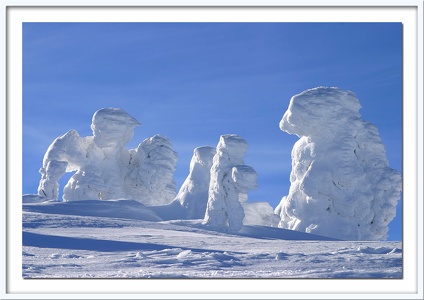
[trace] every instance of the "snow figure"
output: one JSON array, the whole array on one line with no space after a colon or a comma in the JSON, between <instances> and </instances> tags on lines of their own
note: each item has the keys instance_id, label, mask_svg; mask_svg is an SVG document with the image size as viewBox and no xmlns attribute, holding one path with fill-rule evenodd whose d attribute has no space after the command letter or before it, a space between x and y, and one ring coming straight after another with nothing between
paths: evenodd
<instances>
[{"instance_id":1,"label":"snow figure","mask_svg":"<svg viewBox=\"0 0 424 300\"><path fill-rule=\"evenodd\" d=\"M124 147L132 138L135 127L140 125L138 121L121 109L108 108L97 111L93 116L91 128L93 132L93 136L81 138L75 130L71 130L62 136L58 137L49 147L44 157L43 166L40 170L42 176L38 190L39 195L51 199L58 199L58 179L66 172L76 171L65 187L63 199L67 201L87 199L114 199L125 197L125 193L122 189L123 162L129 159L129 153Z\"/></svg>"},{"instance_id":2,"label":"snow figure","mask_svg":"<svg viewBox=\"0 0 424 300\"><path fill-rule=\"evenodd\" d=\"M210 180L208 200L204 223L216 228L224 229L233 232L237 232L242 228L244 216L244 212L240 200L245 201L248 190L258 188L256 183L257 175L254 169L249 166L244 165L243 158L248 145L245 140L238 136L233 134L221 136L214 156L210 174Z\"/></svg>"},{"instance_id":3,"label":"snow figure","mask_svg":"<svg viewBox=\"0 0 424 300\"><path fill-rule=\"evenodd\" d=\"M296 142L292 150L292 169L290 177L291 184L289 194L283 198L275 212L281 216L280 227L347 240L378 240L387 238L388 224L395 216L397 203L400 197L402 183L400 174L388 166L384 147L375 126L361 119L359 112L361 105L355 95L351 92L336 88L318 87L301 93L291 99L289 106L280 123L280 129L288 133L297 135L300 139Z\"/></svg>"},{"instance_id":4,"label":"snow figure","mask_svg":"<svg viewBox=\"0 0 424 300\"><path fill-rule=\"evenodd\" d=\"M174 201L178 201L187 212L186 219L201 219L204 217L208 200L208 194L210 179L210 171L214 155L216 151L213 147L206 146L195 148L190 164L190 171L188 176L181 187Z\"/></svg>"},{"instance_id":5,"label":"snow figure","mask_svg":"<svg viewBox=\"0 0 424 300\"><path fill-rule=\"evenodd\" d=\"M174 172L171 165L176 161L168 162L164 161L170 157L174 158L176 154L171 150L169 141L164 137L156 136L141 143L137 150L126 150L125 146L131 139L134 133L134 128L141 124L123 110L116 108L105 108L99 110L93 115L91 128L94 136L81 137L75 130L71 130L62 136L58 137L50 146L45 154L42 167L39 171L42 175L38 190L38 195L51 199L58 199L58 179L66 172L76 171L64 188L63 200L67 201L80 200L99 200L122 199L146 200L146 193L152 192L151 188L166 186L161 196L153 192L151 197L165 198L167 202L175 196L175 183L170 172ZM145 173L143 177L139 177L131 181L131 175L141 173ZM162 175L156 176L159 170L163 171ZM158 183L162 177L162 184ZM174 189L174 194L169 191ZM150 180L142 180L146 178Z\"/></svg>"},{"instance_id":6,"label":"snow figure","mask_svg":"<svg viewBox=\"0 0 424 300\"><path fill-rule=\"evenodd\" d=\"M131 191L132 198L140 201L146 205L160 205L169 203L176 197L176 184L174 178L174 174L178 157L177 153L173 151L171 142L164 135L156 135L143 141L136 150L130 150L131 158L129 165L132 169L129 175L126 179L126 184L127 190Z\"/></svg>"}]
</instances>

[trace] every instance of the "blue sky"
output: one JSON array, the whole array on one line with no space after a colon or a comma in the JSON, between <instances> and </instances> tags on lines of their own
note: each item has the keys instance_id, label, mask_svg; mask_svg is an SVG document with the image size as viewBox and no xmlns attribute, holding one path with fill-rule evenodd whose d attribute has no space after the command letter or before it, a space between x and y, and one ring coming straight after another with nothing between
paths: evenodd
<instances>
[{"instance_id":1,"label":"blue sky","mask_svg":"<svg viewBox=\"0 0 424 300\"><path fill-rule=\"evenodd\" d=\"M358 97L363 107L360 112L363 118L377 126L386 149L390 167L402 172L402 23L23 23L23 193L36 193L40 176L38 172L46 149L55 138L71 129L77 130L81 136L91 135L90 125L93 112L104 107L121 107L143 124L135 130L134 138L127 148L135 148L141 141L158 133L165 135L171 140L179 157L175 177L178 189L187 175L194 147L208 145L215 147L221 134L236 133L250 143L244 162L257 170L259 189L249 194L249 201L268 201L274 208L283 196L288 194L292 147L298 138L281 131L278 125L293 95L317 86L335 86L353 91ZM402 239L402 211L400 200L395 220L390 225L389 240ZM62 187L68 177L64 176Z\"/></svg>"}]
</instances>

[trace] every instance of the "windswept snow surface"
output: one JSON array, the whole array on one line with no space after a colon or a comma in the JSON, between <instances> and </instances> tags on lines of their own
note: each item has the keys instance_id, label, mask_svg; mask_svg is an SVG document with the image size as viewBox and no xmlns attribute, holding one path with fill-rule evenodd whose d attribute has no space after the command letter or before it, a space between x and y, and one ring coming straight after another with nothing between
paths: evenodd
<instances>
[{"instance_id":1,"label":"windswept snow surface","mask_svg":"<svg viewBox=\"0 0 424 300\"><path fill-rule=\"evenodd\" d=\"M211 230L199 220L160 221L150 209L136 201L128 200L111 201L99 200L62 203L55 201L40 203L23 203L23 222L22 277L27 278L402 278L402 244L398 242L352 242L340 241L301 232L262 226L243 226L238 234L230 234ZM35 198L27 195L27 201Z\"/></svg>"},{"instance_id":2,"label":"windswept snow surface","mask_svg":"<svg viewBox=\"0 0 424 300\"><path fill-rule=\"evenodd\" d=\"M293 97L280 123L281 130L299 137L292 150L292 169L290 179L291 183L289 194L283 197L275 212L281 216L280 227L348 240L381 240L387 238L388 225L396 215L396 207L402 187L401 177L398 172L390 168L386 157L385 150L376 127L370 123L362 120L359 111L361 107L359 101L352 92L335 88L319 87L301 93Z\"/></svg>"}]
</instances>

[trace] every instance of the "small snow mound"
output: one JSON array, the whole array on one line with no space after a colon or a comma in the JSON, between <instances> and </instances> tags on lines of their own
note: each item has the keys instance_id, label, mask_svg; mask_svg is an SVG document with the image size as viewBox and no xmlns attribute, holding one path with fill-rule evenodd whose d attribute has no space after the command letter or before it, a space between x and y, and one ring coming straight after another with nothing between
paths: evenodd
<instances>
[{"instance_id":1,"label":"small snow mound","mask_svg":"<svg viewBox=\"0 0 424 300\"><path fill-rule=\"evenodd\" d=\"M192 251L190 250L185 250L181 252L177 255L177 259L186 259L188 256L192 254Z\"/></svg>"},{"instance_id":2,"label":"small snow mound","mask_svg":"<svg viewBox=\"0 0 424 300\"><path fill-rule=\"evenodd\" d=\"M394 248L390 247L377 247L363 246L359 246L357 249L358 252L366 254L385 254L402 253L402 250L395 247Z\"/></svg>"},{"instance_id":3,"label":"small snow mound","mask_svg":"<svg viewBox=\"0 0 424 300\"><path fill-rule=\"evenodd\" d=\"M258 202L248 203L246 202L241 204L244 210L245 216L243 221L243 225L258 225L274 227L278 226L279 219L278 215L274 214L273 209L268 202Z\"/></svg>"},{"instance_id":4,"label":"small snow mound","mask_svg":"<svg viewBox=\"0 0 424 300\"><path fill-rule=\"evenodd\" d=\"M81 201L63 202L57 202L29 203L22 206L24 211L48 213L53 214L75 215L84 216L91 216L130 219L157 222L162 221L162 219L155 214L152 210L135 200L79 200Z\"/></svg>"},{"instance_id":5,"label":"small snow mound","mask_svg":"<svg viewBox=\"0 0 424 300\"><path fill-rule=\"evenodd\" d=\"M64 258L73 259L78 259L82 258L82 257L76 254L72 253L68 253L66 254L62 254L63 259Z\"/></svg>"},{"instance_id":6,"label":"small snow mound","mask_svg":"<svg viewBox=\"0 0 424 300\"><path fill-rule=\"evenodd\" d=\"M290 256L291 255L283 252L280 252L276 254L275 259L276 260L287 260Z\"/></svg>"},{"instance_id":7,"label":"small snow mound","mask_svg":"<svg viewBox=\"0 0 424 300\"><path fill-rule=\"evenodd\" d=\"M36 194L24 194L22 197L22 203L39 203L51 201L57 201L55 200L49 199L45 197L40 196Z\"/></svg>"},{"instance_id":8,"label":"small snow mound","mask_svg":"<svg viewBox=\"0 0 424 300\"><path fill-rule=\"evenodd\" d=\"M135 255L135 258L140 258L138 259L144 258L147 256L141 252L137 252Z\"/></svg>"},{"instance_id":9,"label":"small snow mound","mask_svg":"<svg viewBox=\"0 0 424 300\"><path fill-rule=\"evenodd\" d=\"M61 255L58 253L54 253L49 256L51 260L52 259L57 259L61 258Z\"/></svg>"}]
</instances>

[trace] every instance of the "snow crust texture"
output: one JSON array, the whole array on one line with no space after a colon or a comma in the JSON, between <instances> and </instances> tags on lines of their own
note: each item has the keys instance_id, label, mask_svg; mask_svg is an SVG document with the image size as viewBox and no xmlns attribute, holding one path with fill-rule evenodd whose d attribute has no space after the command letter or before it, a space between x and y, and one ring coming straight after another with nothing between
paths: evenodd
<instances>
[{"instance_id":1,"label":"snow crust texture","mask_svg":"<svg viewBox=\"0 0 424 300\"><path fill-rule=\"evenodd\" d=\"M212 230L207 226L201 224L201 220L156 221L150 209L137 202L129 200L113 201L92 200L63 203L56 201L41 203L25 203L22 208L22 278L29 278L275 278L360 278L364 279L401 278L405 275L402 268L403 247L401 242L381 242L335 241L331 239L302 232L261 226L244 226L240 232L229 234Z\"/></svg>"},{"instance_id":2,"label":"snow crust texture","mask_svg":"<svg viewBox=\"0 0 424 300\"><path fill-rule=\"evenodd\" d=\"M126 150L125 145L133 138L134 130L140 123L123 110L116 108L106 108L98 110L93 116L91 127L94 136L81 137L75 130L71 130L54 140L46 152L40 172L42 176L38 188L38 195L50 199L57 200L59 187L58 180L66 172L75 172L64 188L63 201L86 200L134 199L146 204L160 204L169 203L176 196L176 188L173 176L177 159L177 155L173 150L170 142L165 136L157 135L142 142L137 149Z\"/></svg>"},{"instance_id":3,"label":"snow crust texture","mask_svg":"<svg viewBox=\"0 0 424 300\"><path fill-rule=\"evenodd\" d=\"M386 239L388 234L388 224L395 216L402 185L400 174L389 167L384 148L377 129L374 125L361 119L359 112L361 106L356 96L351 92L336 88L318 87L303 92L293 97L280 123L280 129L288 133L297 135L300 139L296 142L292 150L292 169L290 177L291 184L289 194L283 197L275 211L281 218L279 227L348 240L379 240Z\"/></svg>"},{"instance_id":4,"label":"snow crust texture","mask_svg":"<svg viewBox=\"0 0 424 300\"><path fill-rule=\"evenodd\" d=\"M256 183L257 175L255 171L252 167L244 165L243 157L247 149L247 142L236 134L229 134L227 135L222 135L217 146L210 172L210 181L206 213L204 217L204 222L210 226L237 232L242 228L245 214L242 206L240 200L247 199L247 194L248 190L258 188Z\"/></svg>"}]
</instances>

